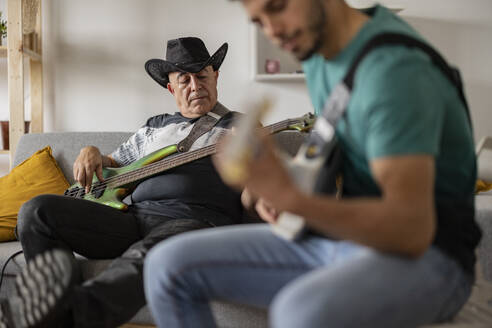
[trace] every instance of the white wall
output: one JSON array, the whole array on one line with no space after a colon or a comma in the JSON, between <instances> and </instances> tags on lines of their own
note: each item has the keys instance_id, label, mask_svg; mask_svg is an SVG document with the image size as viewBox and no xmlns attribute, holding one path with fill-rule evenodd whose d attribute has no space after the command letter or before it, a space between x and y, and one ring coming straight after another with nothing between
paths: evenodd
<instances>
[{"instance_id":1,"label":"white wall","mask_svg":"<svg viewBox=\"0 0 492 328\"><path fill-rule=\"evenodd\" d=\"M449 62L459 68L464 79L465 91L470 107L474 128L476 143L484 136L492 136L492 4L491 0L470 0L466 1L456 0L387 0L383 3L390 3L396 7L405 8L400 14L433 44Z\"/></svg>"},{"instance_id":2,"label":"white wall","mask_svg":"<svg viewBox=\"0 0 492 328\"><path fill-rule=\"evenodd\" d=\"M240 105L245 98L263 88L276 95L278 108L289 108L287 115L309 111L311 106L303 83L291 84L284 88L280 85L268 85L253 83L250 79L249 68L247 19L240 5L224 0L209 0L205 1L187 0L174 1L160 0L88 0L84 1L66 0L53 0L45 3L44 14L46 20L44 38L46 109L46 130L133 130L143 124L148 117L159 113L176 111L174 99L168 92L153 81L144 70L144 62L151 58L164 58L166 40L182 36L194 35L203 38L211 54L226 40L229 44L229 52L221 69L219 84L219 100L232 109L240 110Z\"/></svg>"},{"instance_id":3,"label":"white wall","mask_svg":"<svg viewBox=\"0 0 492 328\"><path fill-rule=\"evenodd\" d=\"M225 41L229 42L230 50L222 67L219 83L219 99L232 109L241 110L240 105L245 98L260 91L271 93L277 100L274 112L267 118L267 122L302 114L312 108L303 82L263 83L250 81L248 20L239 3L222 0L52 0L43 2L43 27L45 109L46 117L45 127L47 131L136 130L149 116L164 112L174 112L176 108L172 97L145 73L143 66L147 59L165 57L165 41L180 36L195 35L204 39L210 51L214 51ZM449 60L460 67L464 76L467 94L471 105L477 139L484 135L492 135L492 114L489 96L492 92L492 63L492 1L488 0L399 0L383 1L405 9L401 14L440 49ZM3 76L0 80L0 96L5 104L6 82ZM4 60L0 65L0 73L6 70ZM0 118L5 110L0 103Z\"/></svg>"}]
</instances>

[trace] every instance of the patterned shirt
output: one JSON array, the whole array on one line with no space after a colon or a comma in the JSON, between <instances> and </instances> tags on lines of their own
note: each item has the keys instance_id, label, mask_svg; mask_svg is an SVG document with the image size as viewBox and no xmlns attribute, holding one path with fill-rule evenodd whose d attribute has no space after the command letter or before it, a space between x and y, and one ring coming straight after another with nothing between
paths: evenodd
<instances>
[{"instance_id":1,"label":"patterned shirt","mask_svg":"<svg viewBox=\"0 0 492 328\"><path fill-rule=\"evenodd\" d=\"M143 127L142 127L125 142L121 145L110 155L119 166L125 166L155 151L171 145L176 144L188 136L198 118L193 119L185 118L178 112L171 114L163 114L150 118ZM230 123L229 117L224 117L221 121L209 131L195 141L189 151L201 148L216 143L219 137L227 131L227 126L224 126L224 122ZM222 106L219 102L216 106Z\"/></svg>"},{"instance_id":2,"label":"patterned shirt","mask_svg":"<svg viewBox=\"0 0 492 328\"><path fill-rule=\"evenodd\" d=\"M240 223L242 212L239 193L231 189L223 183L208 156L174 168L140 182L131 195L132 204L129 209L137 214L148 215L158 215L178 219L200 219L213 225L220 225ZM177 112L173 114L164 114L152 117L134 134L114 151L110 156L121 166L127 165L159 149L176 144L188 136L198 118L190 119ZM229 112L209 131L195 141L189 151L195 150L216 143L219 137L226 132L236 117L241 114L235 112Z\"/></svg>"}]
</instances>

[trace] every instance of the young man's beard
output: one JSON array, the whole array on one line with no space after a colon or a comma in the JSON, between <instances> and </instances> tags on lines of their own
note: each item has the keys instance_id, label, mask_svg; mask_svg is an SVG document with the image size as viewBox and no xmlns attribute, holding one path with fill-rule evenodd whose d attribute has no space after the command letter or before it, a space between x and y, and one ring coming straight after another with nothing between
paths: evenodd
<instances>
[{"instance_id":1,"label":"young man's beard","mask_svg":"<svg viewBox=\"0 0 492 328\"><path fill-rule=\"evenodd\" d=\"M313 37L314 42L310 49L308 49L305 53L297 54L296 56L298 60L303 61L307 60L315 54L322 46L324 42L324 30L326 23L326 18L325 9L323 5L321 0L310 0L311 8L308 19L311 19L312 23L308 26L307 30Z\"/></svg>"}]
</instances>

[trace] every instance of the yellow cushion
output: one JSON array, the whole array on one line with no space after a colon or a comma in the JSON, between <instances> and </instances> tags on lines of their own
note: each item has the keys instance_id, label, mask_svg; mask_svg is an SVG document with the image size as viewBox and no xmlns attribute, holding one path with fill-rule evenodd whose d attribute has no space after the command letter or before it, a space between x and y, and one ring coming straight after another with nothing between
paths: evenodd
<instances>
[{"instance_id":1,"label":"yellow cushion","mask_svg":"<svg viewBox=\"0 0 492 328\"><path fill-rule=\"evenodd\" d=\"M479 193L482 192L486 192L492 189L492 183L488 182L478 179L476 182L476 187L475 191L477 195Z\"/></svg>"},{"instance_id":2,"label":"yellow cushion","mask_svg":"<svg viewBox=\"0 0 492 328\"><path fill-rule=\"evenodd\" d=\"M16 224L18 211L23 203L40 194L61 194L68 188L69 184L65 178L61 170L53 157L51 148L49 146L37 152L16 167L7 175L0 178L0 241L7 241L15 239L14 230Z\"/></svg>"}]
</instances>

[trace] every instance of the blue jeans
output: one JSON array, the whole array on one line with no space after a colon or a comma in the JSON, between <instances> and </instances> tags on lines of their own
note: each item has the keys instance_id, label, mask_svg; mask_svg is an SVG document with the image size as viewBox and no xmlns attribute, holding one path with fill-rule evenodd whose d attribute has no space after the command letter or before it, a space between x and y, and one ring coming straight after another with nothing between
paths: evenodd
<instances>
[{"instance_id":1,"label":"blue jeans","mask_svg":"<svg viewBox=\"0 0 492 328\"><path fill-rule=\"evenodd\" d=\"M389 327L393 328L415 327L424 324L449 320L461 308L469 296L473 279L453 260L433 246L417 260L382 253L347 241L336 241L311 235L294 244L273 235L266 224L218 228L182 234L161 243L151 250L145 262L144 273L146 297L158 327L214 327L215 323L209 305L209 300L222 300L269 308L270 326L283 328L316 327Z\"/></svg>"}]
</instances>

